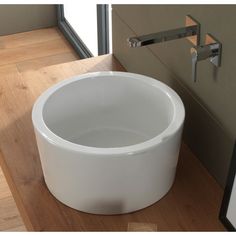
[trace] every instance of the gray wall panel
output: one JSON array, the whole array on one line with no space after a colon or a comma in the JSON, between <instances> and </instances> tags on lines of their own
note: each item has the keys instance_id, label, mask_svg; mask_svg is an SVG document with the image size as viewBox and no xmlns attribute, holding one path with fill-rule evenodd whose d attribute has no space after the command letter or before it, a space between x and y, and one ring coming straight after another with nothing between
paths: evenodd
<instances>
[{"instance_id":1,"label":"gray wall panel","mask_svg":"<svg viewBox=\"0 0 236 236\"><path fill-rule=\"evenodd\" d=\"M10 5L0 4L0 35L6 35L33 30L41 28L51 27L57 25L56 14L56 5L23 5L25 4L19 5Z\"/></svg>"},{"instance_id":2,"label":"gray wall panel","mask_svg":"<svg viewBox=\"0 0 236 236\"><path fill-rule=\"evenodd\" d=\"M231 157L236 133L236 64L234 59L236 51L236 31L234 25L236 21L236 6L212 5L213 6L200 5L113 5L113 53L128 71L135 72L152 76L164 82L174 88L180 95L184 102L187 111L184 133L184 138L186 142L210 172L222 186L225 184L229 162ZM191 62L190 49L191 45L184 39L172 41L140 48L129 48L127 44L126 39L131 36L151 33L184 26L185 17L189 13L201 23L201 38L203 43L206 32L211 33L223 43L222 66L216 71L214 71L212 64L207 61L200 62L198 66L198 76L197 83L191 82Z\"/></svg>"}]
</instances>

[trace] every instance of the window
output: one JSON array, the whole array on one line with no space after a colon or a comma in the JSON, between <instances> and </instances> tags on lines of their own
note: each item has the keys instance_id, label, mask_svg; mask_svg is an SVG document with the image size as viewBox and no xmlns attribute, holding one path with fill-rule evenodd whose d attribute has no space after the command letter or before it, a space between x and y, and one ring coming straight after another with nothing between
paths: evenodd
<instances>
[{"instance_id":1,"label":"window","mask_svg":"<svg viewBox=\"0 0 236 236\"><path fill-rule=\"evenodd\" d=\"M67 3L58 6L58 23L59 27L78 53L81 58L85 58L110 53L109 48L111 41L111 24L109 24L111 19L110 14L111 10L111 6L107 4L97 4L88 2L86 3L77 2L73 3Z\"/></svg>"}]
</instances>

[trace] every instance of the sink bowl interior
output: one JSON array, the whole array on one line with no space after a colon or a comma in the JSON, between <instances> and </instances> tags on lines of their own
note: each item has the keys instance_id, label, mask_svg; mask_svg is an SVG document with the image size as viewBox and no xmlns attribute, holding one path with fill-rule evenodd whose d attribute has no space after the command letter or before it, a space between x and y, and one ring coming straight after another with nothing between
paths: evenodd
<instances>
[{"instance_id":1,"label":"sink bowl interior","mask_svg":"<svg viewBox=\"0 0 236 236\"><path fill-rule=\"evenodd\" d=\"M128 146L144 142L158 135L168 127L173 118L174 109L168 94L163 94L163 91L143 81L123 76L108 76L92 77L78 80L61 87L51 94L45 103L43 110L43 119L48 129L58 136L68 141L85 146L103 148L108 148Z\"/></svg>"}]
</instances>

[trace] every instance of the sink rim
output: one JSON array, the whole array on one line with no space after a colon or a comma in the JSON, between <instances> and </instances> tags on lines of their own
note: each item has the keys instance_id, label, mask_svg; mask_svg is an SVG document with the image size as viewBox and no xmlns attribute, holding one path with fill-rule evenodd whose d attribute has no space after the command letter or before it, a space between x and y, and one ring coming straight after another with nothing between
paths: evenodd
<instances>
[{"instance_id":1,"label":"sink rim","mask_svg":"<svg viewBox=\"0 0 236 236\"><path fill-rule=\"evenodd\" d=\"M174 135L181 127L183 125L185 116L185 111L183 103L178 94L172 89L168 86L161 82L151 77L139 74L127 72L109 71L101 71L99 72L92 72L71 77L71 78L63 80L49 88L40 95L34 104L32 111L32 120L34 128L42 135L52 144L65 149L72 151L85 153L89 154L104 155L111 155L113 156L122 154L131 155L141 152L156 146L164 142ZM129 77L133 79L139 80L151 86L153 86L163 91L166 96L168 96L173 106L173 116L171 121L169 125L161 133L156 136L141 143L136 144L127 146L106 148L85 146L83 145L73 143L59 136L50 130L45 123L43 117L43 109L45 104L47 100L51 95L62 87L73 82L83 79L94 77L108 76L112 76L116 76Z\"/></svg>"}]
</instances>

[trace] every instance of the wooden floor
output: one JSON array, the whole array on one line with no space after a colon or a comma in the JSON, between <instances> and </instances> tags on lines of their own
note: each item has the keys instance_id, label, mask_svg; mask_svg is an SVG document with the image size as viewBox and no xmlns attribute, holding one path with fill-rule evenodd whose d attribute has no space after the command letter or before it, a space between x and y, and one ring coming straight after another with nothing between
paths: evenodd
<instances>
[{"instance_id":1,"label":"wooden floor","mask_svg":"<svg viewBox=\"0 0 236 236\"><path fill-rule=\"evenodd\" d=\"M16 69L19 73L31 70L36 70L43 67L78 60L79 58L72 48L57 28L49 28L47 29L43 29L22 33L5 36L0 36L0 79L3 72L5 76L10 75L9 68ZM24 231L26 230L7 183L2 171L0 167L0 231Z\"/></svg>"},{"instance_id":2,"label":"wooden floor","mask_svg":"<svg viewBox=\"0 0 236 236\"><path fill-rule=\"evenodd\" d=\"M77 55L69 44L57 28L49 28L22 33L5 36L0 36L0 66L5 66L10 64L15 65L19 72L23 72L29 70L34 70L38 69L42 67L58 64L75 60L79 59Z\"/></svg>"},{"instance_id":3,"label":"wooden floor","mask_svg":"<svg viewBox=\"0 0 236 236\"><path fill-rule=\"evenodd\" d=\"M9 188L6 182L6 180L3 174L1 168L0 171L0 231L25 231L25 227L23 223L15 203Z\"/></svg>"}]
</instances>

